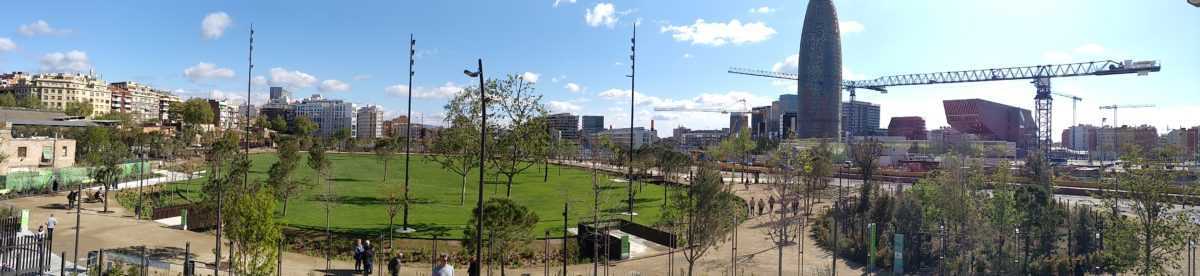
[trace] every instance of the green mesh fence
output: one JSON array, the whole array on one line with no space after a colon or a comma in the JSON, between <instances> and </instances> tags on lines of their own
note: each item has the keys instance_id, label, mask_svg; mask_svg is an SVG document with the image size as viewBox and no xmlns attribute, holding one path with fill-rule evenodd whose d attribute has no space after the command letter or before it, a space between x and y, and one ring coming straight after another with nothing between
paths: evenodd
<instances>
[{"instance_id":1,"label":"green mesh fence","mask_svg":"<svg viewBox=\"0 0 1200 276\"><path fill-rule=\"evenodd\" d=\"M90 168L84 167L69 167L71 168L50 169L31 171L10 172L3 178L4 186L10 193L32 191L47 190L49 186L53 184L54 180L58 180L59 185L65 185L77 183L88 183L93 182L89 174ZM121 178L126 178L139 175L143 172L148 175L151 174L151 166L149 161L141 161L139 162L131 162L120 165Z\"/></svg>"}]
</instances>

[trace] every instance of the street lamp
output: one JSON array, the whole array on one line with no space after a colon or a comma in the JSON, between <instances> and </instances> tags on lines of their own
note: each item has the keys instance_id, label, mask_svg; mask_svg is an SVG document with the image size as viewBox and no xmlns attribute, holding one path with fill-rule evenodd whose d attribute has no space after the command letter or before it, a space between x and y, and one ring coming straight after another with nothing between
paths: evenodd
<instances>
[{"instance_id":1,"label":"street lamp","mask_svg":"<svg viewBox=\"0 0 1200 276\"><path fill-rule=\"evenodd\" d=\"M487 99L485 83L485 79L483 71L482 59L477 59L477 71L464 70L463 72L466 76L479 79L479 91L481 110L481 128L479 146L480 151L479 162L479 176L476 211L477 209L475 240L475 260L482 263L482 244L483 212L483 200L486 153L485 149L487 129L486 121L487 115L486 109L487 105Z\"/></svg>"}]
</instances>

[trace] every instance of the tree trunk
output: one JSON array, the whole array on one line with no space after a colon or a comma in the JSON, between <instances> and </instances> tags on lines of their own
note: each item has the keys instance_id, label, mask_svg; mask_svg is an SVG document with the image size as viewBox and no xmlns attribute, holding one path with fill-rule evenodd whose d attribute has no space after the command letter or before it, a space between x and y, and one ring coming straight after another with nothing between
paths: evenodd
<instances>
[{"instance_id":1,"label":"tree trunk","mask_svg":"<svg viewBox=\"0 0 1200 276\"><path fill-rule=\"evenodd\" d=\"M513 182L514 174L507 174L506 194L506 198L507 198L511 197L511 189Z\"/></svg>"},{"instance_id":2,"label":"tree trunk","mask_svg":"<svg viewBox=\"0 0 1200 276\"><path fill-rule=\"evenodd\" d=\"M688 262L688 271L687 275L690 276L694 275L693 274L694 266L695 262L689 259Z\"/></svg>"},{"instance_id":3,"label":"tree trunk","mask_svg":"<svg viewBox=\"0 0 1200 276\"><path fill-rule=\"evenodd\" d=\"M284 197L283 201L282 210L282 216L284 216L285 217L287 213L288 201L288 197Z\"/></svg>"},{"instance_id":4,"label":"tree trunk","mask_svg":"<svg viewBox=\"0 0 1200 276\"><path fill-rule=\"evenodd\" d=\"M783 276L783 246L779 244L778 249L778 263L777 261L778 267L778 276Z\"/></svg>"},{"instance_id":5,"label":"tree trunk","mask_svg":"<svg viewBox=\"0 0 1200 276\"><path fill-rule=\"evenodd\" d=\"M463 174L461 178L461 185L460 202L460 206L463 206L465 203L466 183L466 174Z\"/></svg>"}]
</instances>

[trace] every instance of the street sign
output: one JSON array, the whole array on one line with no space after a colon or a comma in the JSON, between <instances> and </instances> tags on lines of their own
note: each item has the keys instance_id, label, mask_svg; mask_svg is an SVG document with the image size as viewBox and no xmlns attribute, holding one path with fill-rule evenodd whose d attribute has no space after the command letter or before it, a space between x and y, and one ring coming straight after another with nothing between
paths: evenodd
<instances>
[{"instance_id":1,"label":"street sign","mask_svg":"<svg viewBox=\"0 0 1200 276\"><path fill-rule=\"evenodd\" d=\"M894 242L893 273L895 275L904 275L904 234L895 234L894 238Z\"/></svg>"}]
</instances>

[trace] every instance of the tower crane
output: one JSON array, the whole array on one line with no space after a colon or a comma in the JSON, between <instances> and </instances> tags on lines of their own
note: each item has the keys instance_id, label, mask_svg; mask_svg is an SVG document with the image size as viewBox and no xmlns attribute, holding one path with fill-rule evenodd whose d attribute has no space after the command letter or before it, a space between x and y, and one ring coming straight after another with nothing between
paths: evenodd
<instances>
[{"instance_id":1,"label":"tower crane","mask_svg":"<svg viewBox=\"0 0 1200 276\"><path fill-rule=\"evenodd\" d=\"M842 89L849 92L853 101L855 89L862 88L886 93L888 86L900 86L1013 80L1031 80L1036 89L1035 99L1038 144L1044 152L1048 152L1051 139L1051 107L1052 101L1050 83L1051 78L1086 76L1096 76L1126 74L1146 75L1151 72L1159 72L1161 68L1157 61L1138 61L1126 60L1122 62L1105 60L1087 62L969 70L884 76L868 80L851 80L842 82ZM731 68L728 73L795 80L799 79L797 74L738 68Z\"/></svg>"},{"instance_id":2,"label":"tower crane","mask_svg":"<svg viewBox=\"0 0 1200 276\"><path fill-rule=\"evenodd\" d=\"M1117 119L1117 110L1124 108L1128 109L1137 108L1151 108L1155 105L1141 104L1130 104L1128 105L1114 105L1100 106L1099 109L1107 109L1112 110L1113 114L1113 122L1114 120L1113 129L1113 147L1114 153L1119 150L1118 146L1120 143L1120 135L1117 131L1120 125Z\"/></svg>"},{"instance_id":3,"label":"tower crane","mask_svg":"<svg viewBox=\"0 0 1200 276\"><path fill-rule=\"evenodd\" d=\"M712 107L706 108L699 108L677 107L655 107L653 111L676 112L699 112L722 113L742 114L749 113L750 111L745 100L746 99L740 99L735 102L740 102L743 108L741 109L716 108Z\"/></svg>"},{"instance_id":4,"label":"tower crane","mask_svg":"<svg viewBox=\"0 0 1200 276\"><path fill-rule=\"evenodd\" d=\"M1077 106L1078 102L1082 101L1082 98L1074 95L1058 92L1052 92L1052 94L1072 100L1072 116L1071 135L1070 139L1073 141L1076 137L1075 128L1077 125L1076 118L1077 120Z\"/></svg>"}]
</instances>

